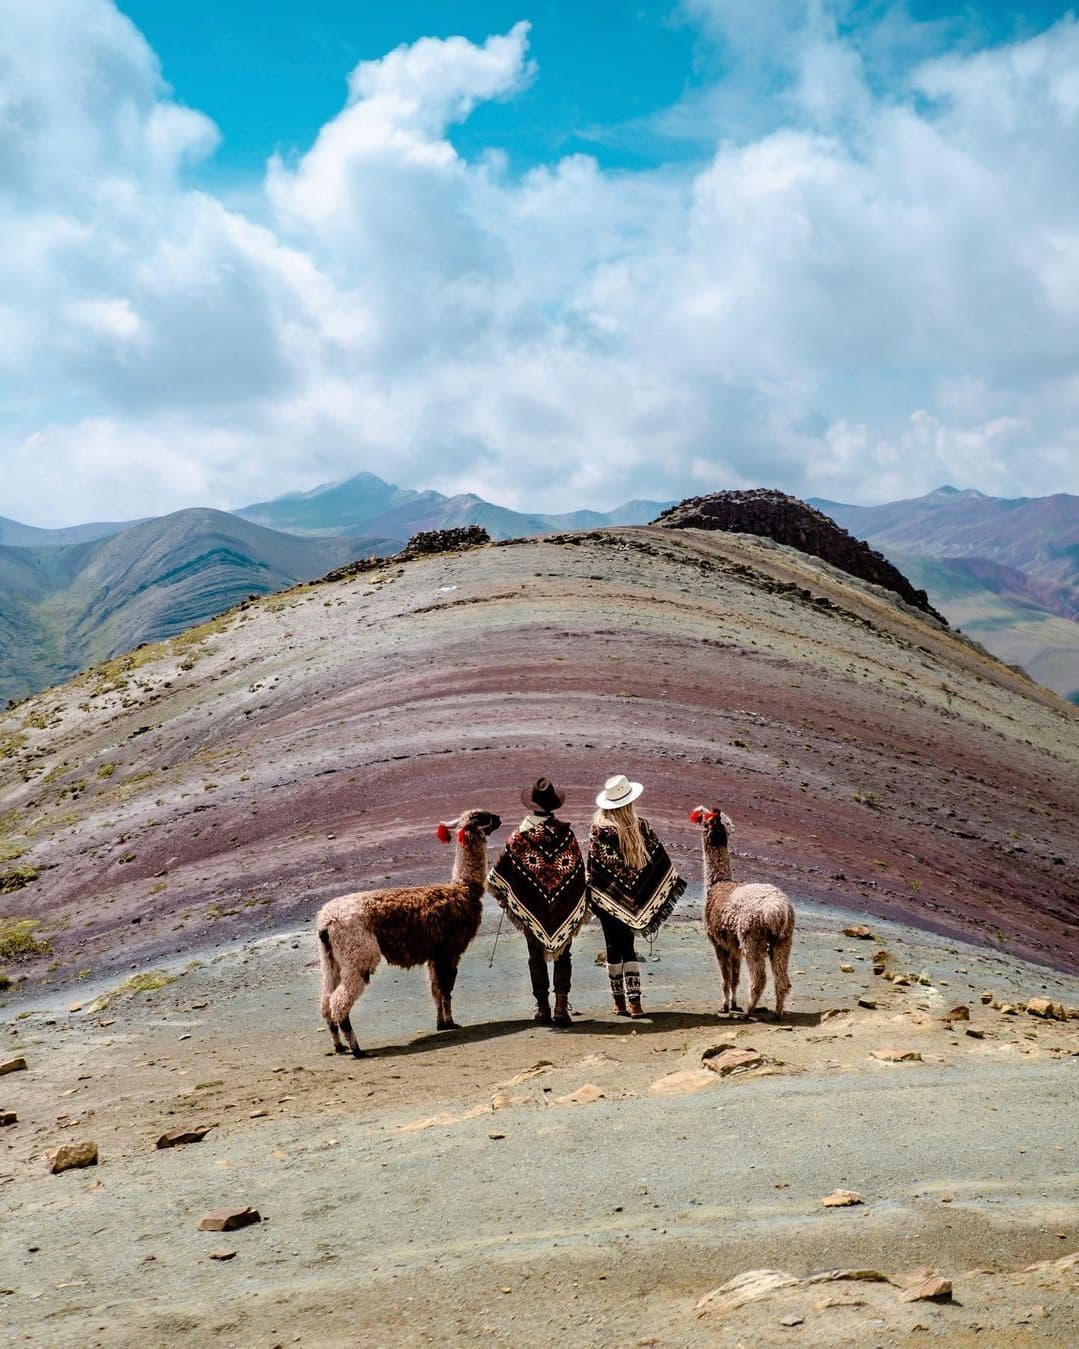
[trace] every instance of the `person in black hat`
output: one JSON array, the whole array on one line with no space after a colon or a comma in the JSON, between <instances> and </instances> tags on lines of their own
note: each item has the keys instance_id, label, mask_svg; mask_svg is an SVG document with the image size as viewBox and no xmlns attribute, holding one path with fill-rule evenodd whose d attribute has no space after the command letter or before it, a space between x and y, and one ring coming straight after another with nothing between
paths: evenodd
<instances>
[{"instance_id":1,"label":"person in black hat","mask_svg":"<svg viewBox=\"0 0 1079 1349\"><path fill-rule=\"evenodd\" d=\"M570 947L574 935L588 916L586 877L581 850L569 824L555 817L566 796L547 779L542 777L520 794L528 813L488 875L487 888L527 939L531 984L537 1007L535 1022L562 1027L570 1025L569 1007L572 967ZM553 963L554 1012L550 1005L551 978L547 963Z\"/></svg>"}]
</instances>

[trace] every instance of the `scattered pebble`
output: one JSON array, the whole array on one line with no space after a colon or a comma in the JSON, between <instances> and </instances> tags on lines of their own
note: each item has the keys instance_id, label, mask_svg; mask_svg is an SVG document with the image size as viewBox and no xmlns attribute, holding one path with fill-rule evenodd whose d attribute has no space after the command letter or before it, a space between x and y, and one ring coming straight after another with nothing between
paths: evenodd
<instances>
[{"instance_id":1,"label":"scattered pebble","mask_svg":"<svg viewBox=\"0 0 1079 1349\"><path fill-rule=\"evenodd\" d=\"M16 1057L0 1063L0 1076L17 1071L23 1071L27 1069L27 1064L24 1057Z\"/></svg>"},{"instance_id":2,"label":"scattered pebble","mask_svg":"<svg viewBox=\"0 0 1079 1349\"><path fill-rule=\"evenodd\" d=\"M227 1261L233 1259L237 1253L235 1249L217 1249L209 1253L209 1258L218 1261Z\"/></svg>"}]
</instances>

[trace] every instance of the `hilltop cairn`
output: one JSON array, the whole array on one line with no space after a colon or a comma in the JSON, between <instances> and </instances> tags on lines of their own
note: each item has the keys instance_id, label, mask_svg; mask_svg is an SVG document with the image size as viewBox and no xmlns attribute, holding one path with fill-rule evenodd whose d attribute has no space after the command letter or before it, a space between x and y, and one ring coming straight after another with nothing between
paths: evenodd
<instances>
[{"instance_id":1,"label":"hilltop cairn","mask_svg":"<svg viewBox=\"0 0 1079 1349\"><path fill-rule=\"evenodd\" d=\"M695 528L752 534L768 538L817 557L848 574L894 592L908 604L928 614L947 626L946 620L930 605L926 591L915 588L884 556L850 534L830 518L803 501L774 489L755 489L743 491L727 491L686 499L663 512L653 523L675 529Z\"/></svg>"}]
</instances>

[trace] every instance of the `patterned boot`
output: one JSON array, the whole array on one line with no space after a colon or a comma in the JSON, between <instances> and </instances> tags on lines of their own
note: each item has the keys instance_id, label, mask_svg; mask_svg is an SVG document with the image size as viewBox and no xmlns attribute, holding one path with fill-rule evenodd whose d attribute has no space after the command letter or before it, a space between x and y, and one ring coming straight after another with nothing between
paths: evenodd
<instances>
[{"instance_id":1,"label":"patterned boot","mask_svg":"<svg viewBox=\"0 0 1079 1349\"><path fill-rule=\"evenodd\" d=\"M607 968L610 982L615 1014L622 1016L628 1015L627 1009L625 984L623 971L624 967L622 963L608 963Z\"/></svg>"},{"instance_id":2,"label":"patterned boot","mask_svg":"<svg viewBox=\"0 0 1079 1349\"><path fill-rule=\"evenodd\" d=\"M644 1016L641 998L640 965L635 961L626 961L624 965L624 979L626 995L628 1003L628 1015L635 1019Z\"/></svg>"}]
</instances>

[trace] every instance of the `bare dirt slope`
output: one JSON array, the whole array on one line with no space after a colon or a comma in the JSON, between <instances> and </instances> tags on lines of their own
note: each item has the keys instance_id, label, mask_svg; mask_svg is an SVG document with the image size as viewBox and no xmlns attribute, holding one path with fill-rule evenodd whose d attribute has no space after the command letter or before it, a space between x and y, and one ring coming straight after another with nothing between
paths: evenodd
<instances>
[{"instance_id":1,"label":"bare dirt slope","mask_svg":"<svg viewBox=\"0 0 1079 1349\"><path fill-rule=\"evenodd\" d=\"M888 595L788 548L747 536L628 527L417 559L263 599L159 646L144 648L17 706L0 719L1 914L39 927L0 967L32 988L89 977L307 919L324 897L386 880L429 881L450 866L433 837L434 822L476 804L513 818L520 785L543 772L567 787L569 817L585 828L596 788L610 772L626 771L648 784L642 805L694 883L700 875L688 810L701 800L719 800L736 822L735 865L745 879L776 878L799 897L900 917L1069 969L1077 969L1076 864L1079 859L1079 711Z\"/></svg>"},{"instance_id":2,"label":"bare dirt slope","mask_svg":"<svg viewBox=\"0 0 1079 1349\"><path fill-rule=\"evenodd\" d=\"M575 941L574 1027L565 1033L531 1025L523 938L502 933L492 968L493 920L464 959L455 1007L465 1029L437 1035L423 973L381 969L353 1017L369 1058L326 1057L330 1039L318 1020L312 932L286 933L163 970L174 982L141 994L86 983L79 1011L67 1011L67 997L40 998L0 1030L0 1058L25 1057L27 1069L0 1077L0 1106L19 1116L0 1137L0 1341L47 1346L353 1344L656 1345L907 1343L912 1334L950 1345L1071 1345L1077 1341L1079 1218L1074 1119L1079 1020L1043 1020L1021 1010L1032 995L1075 1003L1077 980L893 924L874 923L872 942L842 935L851 915L801 905L790 1015L781 1023L717 1017L718 978L691 903L644 963L647 1020L633 1025L610 1015L595 926ZM64 1142L96 1142L99 1165L50 1176L44 1155ZM247 1204L262 1222L235 1233L197 1230L206 1210ZM724 1044L758 1052L761 1061L726 1079L704 1067L706 1052ZM903 1300L931 1272L952 1282L946 1302ZM202 1143L155 1151L160 1134L213 1125ZM752 1279L734 1298L716 1289L761 1268L788 1276L780 1288ZM790 1282L833 1269L875 1271L881 1278ZM913 976L906 985L872 975L873 955L883 945L891 972ZM837 1209L820 1202L838 1188L856 1191L862 1203ZM960 1004L970 1019L945 1019Z\"/></svg>"}]
</instances>

